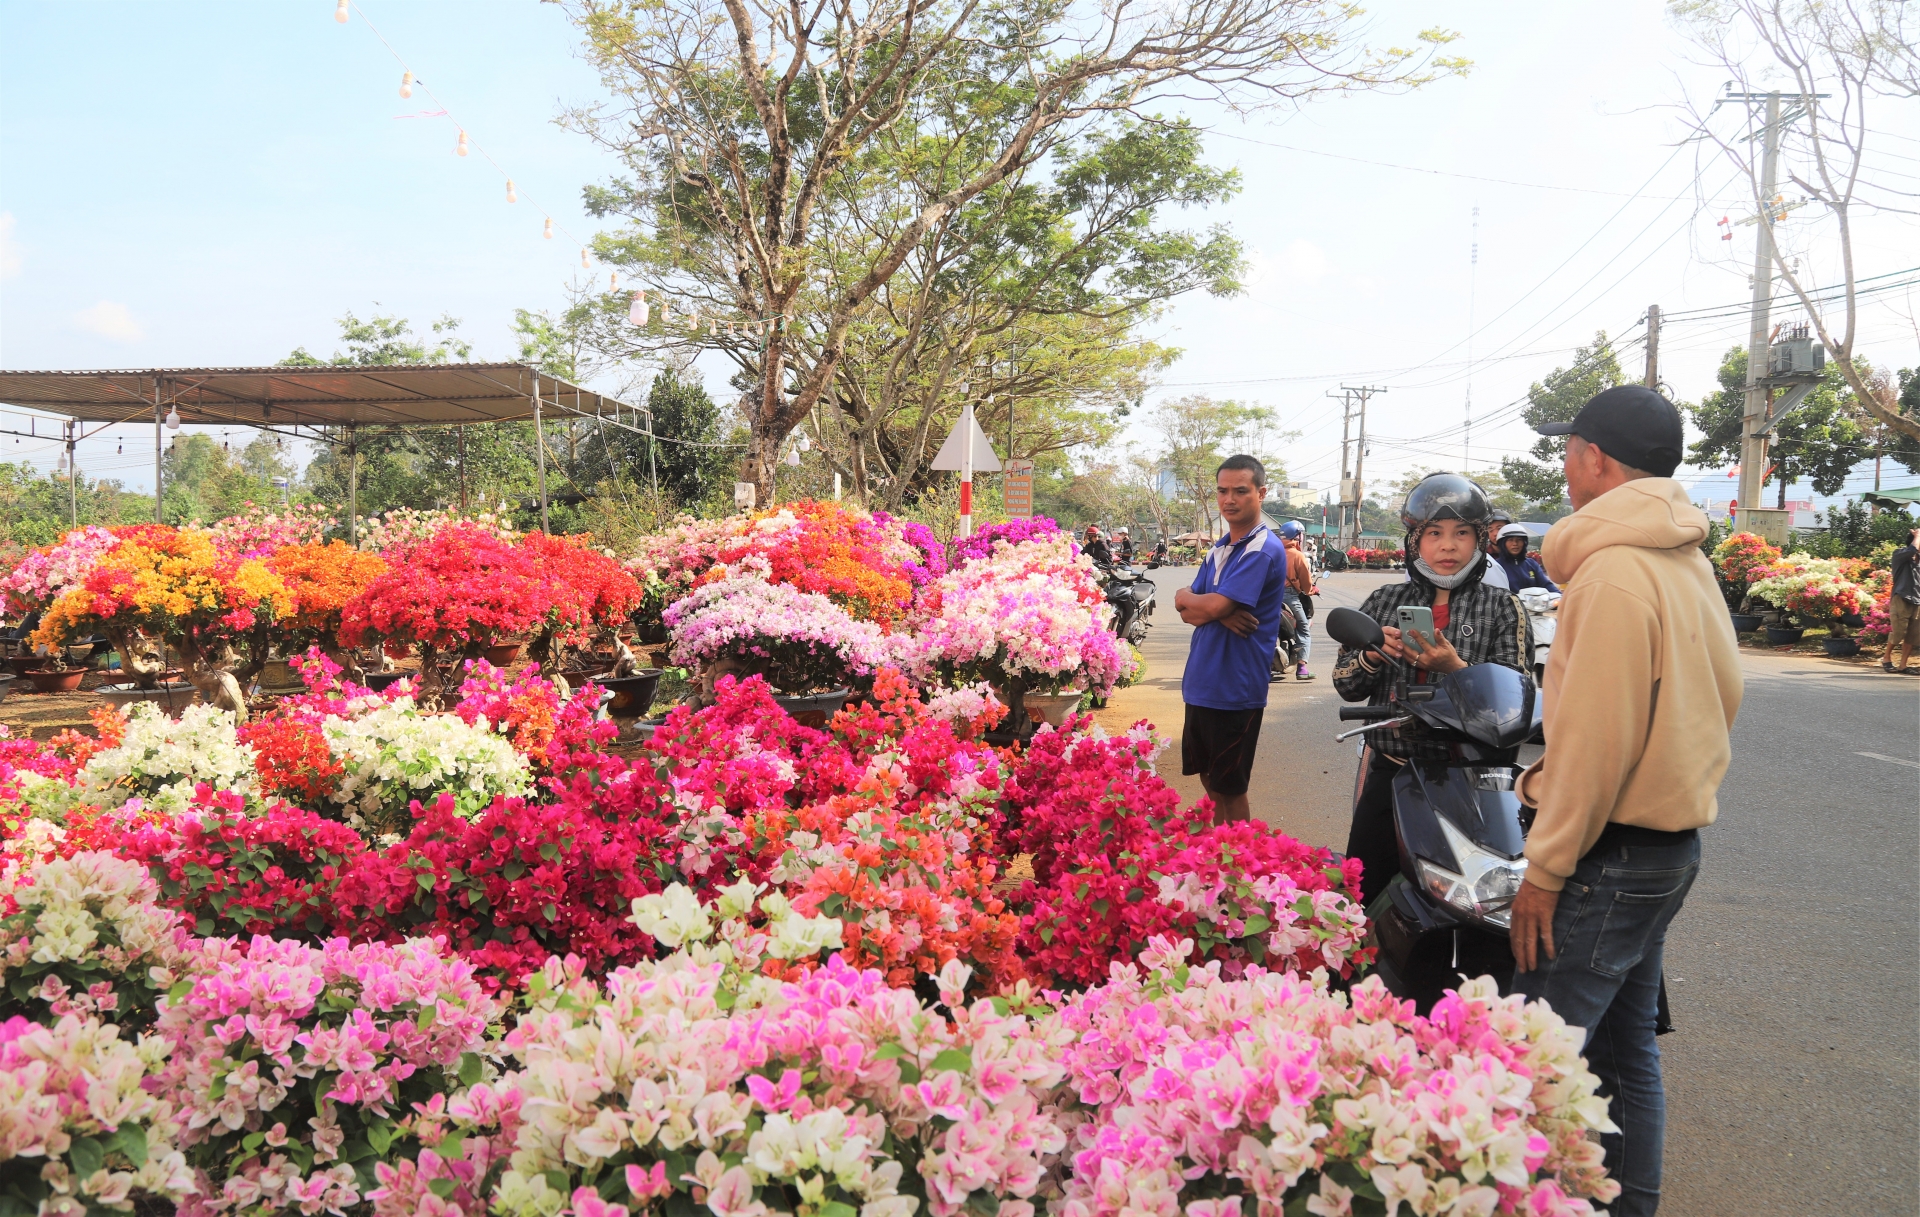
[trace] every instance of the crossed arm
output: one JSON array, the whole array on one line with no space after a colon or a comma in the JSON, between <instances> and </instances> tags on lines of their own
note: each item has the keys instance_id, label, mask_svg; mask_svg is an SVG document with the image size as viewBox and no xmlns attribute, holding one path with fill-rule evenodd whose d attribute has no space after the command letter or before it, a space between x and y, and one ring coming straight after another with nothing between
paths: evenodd
<instances>
[{"instance_id":1,"label":"crossed arm","mask_svg":"<svg viewBox=\"0 0 1920 1217\"><path fill-rule=\"evenodd\" d=\"M1249 636L1260 623L1248 608L1219 593L1196 593L1186 587L1175 591L1175 610L1183 621L1196 627L1217 621L1243 638Z\"/></svg>"}]
</instances>

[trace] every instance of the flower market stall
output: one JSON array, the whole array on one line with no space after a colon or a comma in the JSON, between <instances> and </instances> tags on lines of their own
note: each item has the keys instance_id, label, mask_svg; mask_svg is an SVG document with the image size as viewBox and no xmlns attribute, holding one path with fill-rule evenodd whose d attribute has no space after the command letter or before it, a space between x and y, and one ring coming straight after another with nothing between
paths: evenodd
<instances>
[{"instance_id":1,"label":"flower market stall","mask_svg":"<svg viewBox=\"0 0 1920 1217\"><path fill-rule=\"evenodd\" d=\"M1079 715L1007 735L1008 699L1043 690L1105 691L1129 663L1072 541L1038 520L944 546L913 524L830 504L799 504L721 522L685 522L619 564L570 540L504 536L469 521L409 532L380 557L297 540L259 558L283 644L304 640L303 690L244 723L224 709L101 711L98 736L0 740L0 1190L24 1214L174 1209L186 1216L521 1217L1038 1217L1590 1213L1617 1194L1591 1133L1611 1127L1573 1029L1550 1011L1471 980L1422 1015L1372 980L1356 864L1257 823L1215 823L1210 802L1184 805L1156 767L1164 745L1147 722L1113 735ZM599 691L493 665L477 652L511 634L566 637L636 619L700 674L699 691L635 746L599 713ZM369 689L319 644L417 648L432 678ZM843 688L839 709L796 717L777 695Z\"/></svg>"}]
</instances>

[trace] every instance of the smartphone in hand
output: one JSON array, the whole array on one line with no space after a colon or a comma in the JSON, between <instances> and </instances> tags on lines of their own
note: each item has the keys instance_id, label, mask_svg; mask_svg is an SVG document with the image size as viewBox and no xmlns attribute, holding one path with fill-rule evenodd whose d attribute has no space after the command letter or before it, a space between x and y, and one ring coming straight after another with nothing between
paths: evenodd
<instances>
[{"instance_id":1,"label":"smartphone in hand","mask_svg":"<svg viewBox=\"0 0 1920 1217\"><path fill-rule=\"evenodd\" d=\"M1396 610L1396 623L1403 635L1416 633L1420 636L1416 649L1425 650L1432 646L1436 639L1432 608L1425 606L1399 606Z\"/></svg>"}]
</instances>

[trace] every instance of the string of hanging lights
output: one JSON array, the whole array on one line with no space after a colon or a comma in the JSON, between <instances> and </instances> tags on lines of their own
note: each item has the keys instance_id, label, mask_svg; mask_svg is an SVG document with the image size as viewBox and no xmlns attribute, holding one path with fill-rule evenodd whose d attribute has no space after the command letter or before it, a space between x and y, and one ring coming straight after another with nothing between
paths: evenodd
<instances>
[{"instance_id":1,"label":"string of hanging lights","mask_svg":"<svg viewBox=\"0 0 1920 1217\"><path fill-rule=\"evenodd\" d=\"M476 151L504 179L507 204L517 204L521 197L514 178L470 135L466 127L452 115L451 110L415 72L387 38L353 0L336 0L334 19L338 24L349 24L355 12L403 69L398 96L411 99L417 87L440 108L405 117L444 118L456 128L455 155L464 158ZM793 318L788 315L733 320L710 314L704 318L697 303L679 309L680 322L694 338L701 334L703 321L709 338L719 338L724 324L727 339L753 338L765 342L771 335L776 324L791 325ZM592 270L590 246L570 232L530 197L528 201L542 214L542 239L553 240L557 231L580 247L580 269ZM627 319L630 326L640 329L654 328L654 310L646 289L634 289L630 299ZM673 326L675 312L666 294L654 291L659 303L657 325L662 332ZM610 270L608 291L610 295L619 291L619 272ZM177 429L176 416L168 418L168 428Z\"/></svg>"}]
</instances>

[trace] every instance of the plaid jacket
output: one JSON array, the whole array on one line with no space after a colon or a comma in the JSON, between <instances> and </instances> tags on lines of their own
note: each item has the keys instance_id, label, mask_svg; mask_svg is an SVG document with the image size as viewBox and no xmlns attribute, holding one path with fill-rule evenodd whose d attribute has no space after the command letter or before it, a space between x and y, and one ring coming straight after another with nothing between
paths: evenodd
<instances>
[{"instance_id":1,"label":"plaid jacket","mask_svg":"<svg viewBox=\"0 0 1920 1217\"><path fill-rule=\"evenodd\" d=\"M1477 583L1450 596L1448 626L1440 631L1467 664L1494 663L1529 672L1532 643L1529 619L1514 597L1506 591ZM1359 650L1342 647L1333 674L1334 688L1344 700L1384 704L1396 680L1404 674L1411 684L1418 670L1404 661L1372 657L1380 670L1370 673L1361 663ZM1421 581L1410 580L1377 588L1358 610L1383 625L1395 625L1395 610L1402 605L1432 606L1435 589ZM1444 746L1415 744L1396 729L1369 733L1367 737L1376 752L1402 761L1418 755L1440 760L1445 754Z\"/></svg>"}]
</instances>

